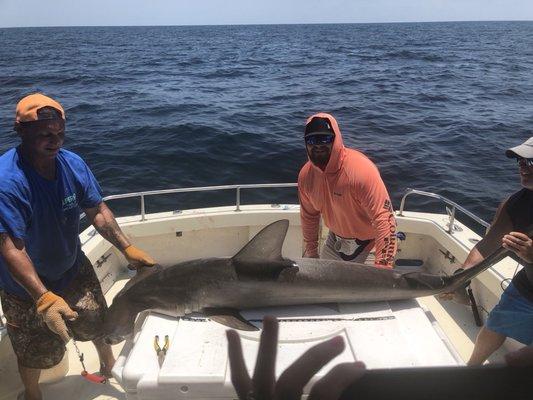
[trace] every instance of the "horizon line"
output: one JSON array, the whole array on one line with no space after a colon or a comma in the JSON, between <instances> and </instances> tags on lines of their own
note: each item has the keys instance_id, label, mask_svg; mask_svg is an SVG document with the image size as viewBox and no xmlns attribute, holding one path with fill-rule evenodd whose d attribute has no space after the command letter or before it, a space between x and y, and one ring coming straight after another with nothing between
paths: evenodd
<instances>
[{"instance_id":1,"label":"horizon line","mask_svg":"<svg viewBox=\"0 0 533 400\"><path fill-rule=\"evenodd\" d=\"M0 29L56 28L107 28L114 27L118 28L123 27L184 27L237 26L268 26L291 25L367 25L390 24L408 24L441 23L470 23L475 22L479 23L486 22L533 22L533 19L521 19L513 20L503 19L501 20L496 19L492 20L440 20L418 21L394 21L372 22L323 22L293 23L231 23L209 24L181 24L169 25L165 24L149 25L48 25L26 26L2 26Z\"/></svg>"}]
</instances>

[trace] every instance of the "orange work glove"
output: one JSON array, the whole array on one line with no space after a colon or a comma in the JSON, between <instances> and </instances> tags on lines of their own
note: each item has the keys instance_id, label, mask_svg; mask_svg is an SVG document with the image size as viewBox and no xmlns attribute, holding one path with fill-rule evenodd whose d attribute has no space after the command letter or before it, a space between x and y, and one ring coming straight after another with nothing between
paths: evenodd
<instances>
[{"instance_id":1,"label":"orange work glove","mask_svg":"<svg viewBox=\"0 0 533 400\"><path fill-rule=\"evenodd\" d=\"M124 254L127 260L134 268L138 268L144 266L152 266L156 264L156 261L149 255L143 251L132 245L130 245L124 250Z\"/></svg>"},{"instance_id":2,"label":"orange work glove","mask_svg":"<svg viewBox=\"0 0 533 400\"><path fill-rule=\"evenodd\" d=\"M36 305L37 313L42 316L44 321L50 330L60 336L66 344L70 339L70 336L64 319L73 320L78 317L78 313L72 310L62 297L59 296L50 291L47 291L37 300Z\"/></svg>"}]
</instances>

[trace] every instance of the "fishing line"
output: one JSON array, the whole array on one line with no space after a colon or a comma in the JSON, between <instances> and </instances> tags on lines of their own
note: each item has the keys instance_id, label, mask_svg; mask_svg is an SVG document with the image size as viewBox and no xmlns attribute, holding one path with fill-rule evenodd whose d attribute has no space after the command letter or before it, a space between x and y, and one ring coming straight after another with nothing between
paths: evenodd
<instances>
[{"instance_id":1,"label":"fishing line","mask_svg":"<svg viewBox=\"0 0 533 400\"><path fill-rule=\"evenodd\" d=\"M512 283L512 281L518 272L518 268L519 269L521 265L518 261L512 278L506 278L502 280L501 280L500 284L502 291L505 291L508 286ZM522 298L521 296L517 296L513 294L507 293L510 297L518 298L518 299ZM507 287L504 288L504 282L507 282Z\"/></svg>"}]
</instances>

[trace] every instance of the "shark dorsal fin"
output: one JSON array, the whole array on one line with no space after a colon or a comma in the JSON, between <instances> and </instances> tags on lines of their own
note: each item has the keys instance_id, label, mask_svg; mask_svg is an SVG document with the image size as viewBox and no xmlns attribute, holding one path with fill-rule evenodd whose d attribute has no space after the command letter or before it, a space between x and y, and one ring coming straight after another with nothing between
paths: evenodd
<instances>
[{"instance_id":1,"label":"shark dorsal fin","mask_svg":"<svg viewBox=\"0 0 533 400\"><path fill-rule=\"evenodd\" d=\"M248 243L232 258L234 262L240 263L240 262L258 259L266 261L282 261L282 248L289 225L289 220L283 219L272 223L264 228L252 238L252 240Z\"/></svg>"},{"instance_id":2,"label":"shark dorsal fin","mask_svg":"<svg viewBox=\"0 0 533 400\"><path fill-rule=\"evenodd\" d=\"M297 268L296 264L290 260L283 259L282 254L282 248L289 224L289 220L279 220L269 225L256 234L252 240L245 246L231 259L239 279L272 280L276 280L282 271L288 268Z\"/></svg>"}]
</instances>

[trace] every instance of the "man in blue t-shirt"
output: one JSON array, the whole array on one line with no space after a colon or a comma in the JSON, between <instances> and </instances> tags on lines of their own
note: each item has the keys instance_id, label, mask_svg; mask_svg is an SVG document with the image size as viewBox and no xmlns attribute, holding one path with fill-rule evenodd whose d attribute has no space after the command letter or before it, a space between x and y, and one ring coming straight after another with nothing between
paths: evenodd
<instances>
[{"instance_id":1,"label":"man in blue t-shirt","mask_svg":"<svg viewBox=\"0 0 533 400\"><path fill-rule=\"evenodd\" d=\"M71 335L78 340L92 340L100 357L102 372L109 376L115 360L110 346L104 343L101 333L101 327L107 306L92 265L82 251L78 235L81 209L98 232L122 252L133 267L151 266L156 263L149 255L132 245L120 229L111 211L102 200L101 189L89 168L79 156L62 148L65 135L65 112L58 102L41 94L31 94L17 104L15 128L21 139L21 144L0 156L0 297L7 322L7 330L16 355L27 400L42 399L38 383L41 369L52 367L61 361Z\"/></svg>"}]
</instances>

